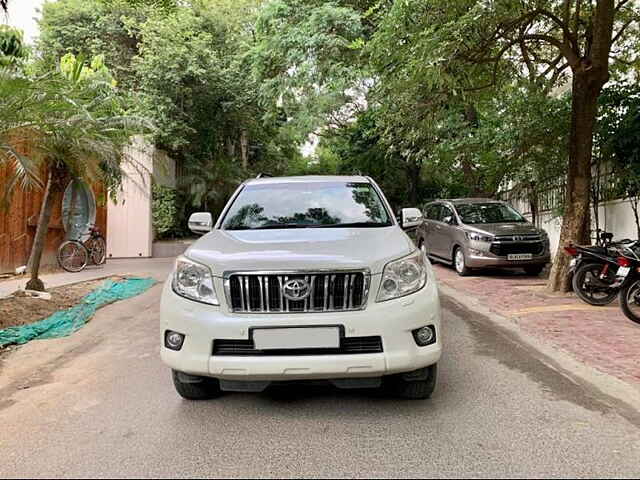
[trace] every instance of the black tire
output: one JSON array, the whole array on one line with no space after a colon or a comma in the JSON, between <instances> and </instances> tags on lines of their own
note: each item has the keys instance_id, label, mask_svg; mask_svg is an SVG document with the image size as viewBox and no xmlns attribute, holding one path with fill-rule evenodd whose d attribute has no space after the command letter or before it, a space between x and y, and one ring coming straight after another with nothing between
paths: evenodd
<instances>
[{"instance_id":1,"label":"black tire","mask_svg":"<svg viewBox=\"0 0 640 480\"><path fill-rule=\"evenodd\" d=\"M610 304L618 295L619 290L616 288L609 289L595 285L592 287L588 286L589 279L599 275L604 264L596 263L583 263L575 270L572 280L572 284L573 290L580 299L586 303L596 306L604 306ZM612 275L610 280L615 282L615 275Z\"/></svg>"},{"instance_id":2,"label":"black tire","mask_svg":"<svg viewBox=\"0 0 640 480\"><path fill-rule=\"evenodd\" d=\"M180 396L188 400L205 400L215 398L221 395L221 391L218 379L216 379L205 377L195 377L190 375L186 375L172 369L172 374L174 386Z\"/></svg>"},{"instance_id":3,"label":"black tire","mask_svg":"<svg viewBox=\"0 0 640 480\"><path fill-rule=\"evenodd\" d=\"M96 265L103 265L106 261L106 242L102 236L98 236L90 239L87 246L89 250L92 262Z\"/></svg>"},{"instance_id":4,"label":"black tire","mask_svg":"<svg viewBox=\"0 0 640 480\"><path fill-rule=\"evenodd\" d=\"M539 276L544 269L544 265L533 265L531 266L527 266L523 267L523 269L527 275L534 276Z\"/></svg>"},{"instance_id":5,"label":"black tire","mask_svg":"<svg viewBox=\"0 0 640 480\"><path fill-rule=\"evenodd\" d=\"M453 266L455 270L459 276L469 276L472 272L471 268L467 267L466 260L463 249L460 247L456 247L453 252L453 256L452 260L453 262ZM457 258L460 253L462 256L462 266L458 265Z\"/></svg>"},{"instance_id":6,"label":"black tire","mask_svg":"<svg viewBox=\"0 0 640 480\"><path fill-rule=\"evenodd\" d=\"M620 304L623 312L627 318L636 323L640 324L640 279L636 279L635 281L630 282L623 286L620 292ZM632 303L638 309L634 312L631 308Z\"/></svg>"},{"instance_id":7,"label":"black tire","mask_svg":"<svg viewBox=\"0 0 640 480\"><path fill-rule=\"evenodd\" d=\"M82 243L75 240L70 240L62 243L58 249L57 256L58 264L66 271L74 273L83 270L87 264L89 259L89 253L86 247Z\"/></svg>"},{"instance_id":8,"label":"black tire","mask_svg":"<svg viewBox=\"0 0 640 480\"><path fill-rule=\"evenodd\" d=\"M435 389L437 378L437 363L427 367L428 375L426 379L414 380L406 380L403 374L394 375L384 378L384 387L387 392L394 396L406 399L429 399Z\"/></svg>"}]
</instances>

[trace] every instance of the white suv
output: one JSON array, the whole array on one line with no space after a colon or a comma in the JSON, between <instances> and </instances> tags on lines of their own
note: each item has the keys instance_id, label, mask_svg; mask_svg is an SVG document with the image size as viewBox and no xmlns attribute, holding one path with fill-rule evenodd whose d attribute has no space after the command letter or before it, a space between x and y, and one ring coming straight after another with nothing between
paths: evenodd
<instances>
[{"instance_id":1,"label":"white suv","mask_svg":"<svg viewBox=\"0 0 640 480\"><path fill-rule=\"evenodd\" d=\"M252 179L239 186L214 226L210 213L194 213L188 223L193 232L207 233L177 259L175 269L164 288L161 304L161 358L173 371L173 380L178 393L189 400L215 397L222 391L262 391L271 383L305 380L327 380L340 388L369 388L385 386L398 395L409 398L428 398L434 389L441 350L440 306L434 273L423 252L417 249L403 229L415 228L423 217L418 209L403 209L400 226L383 194L371 178L356 176L313 176Z\"/></svg>"}]
</instances>

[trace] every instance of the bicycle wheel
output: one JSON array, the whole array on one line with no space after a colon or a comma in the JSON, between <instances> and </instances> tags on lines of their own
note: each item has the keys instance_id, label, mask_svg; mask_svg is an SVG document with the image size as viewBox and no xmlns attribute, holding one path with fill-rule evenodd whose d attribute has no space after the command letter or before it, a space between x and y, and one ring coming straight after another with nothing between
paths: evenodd
<instances>
[{"instance_id":1,"label":"bicycle wheel","mask_svg":"<svg viewBox=\"0 0 640 480\"><path fill-rule=\"evenodd\" d=\"M88 250L92 261L96 265L100 265L106 262L106 242L102 236L98 236L90 239L86 244Z\"/></svg>"},{"instance_id":2,"label":"bicycle wheel","mask_svg":"<svg viewBox=\"0 0 640 480\"><path fill-rule=\"evenodd\" d=\"M86 247L81 243L75 240L70 240L62 243L58 250L57 259L60 266L65 270L69 272L78 272L85 268L89 259L89 253Z\"/></svg>"}]
</instances>

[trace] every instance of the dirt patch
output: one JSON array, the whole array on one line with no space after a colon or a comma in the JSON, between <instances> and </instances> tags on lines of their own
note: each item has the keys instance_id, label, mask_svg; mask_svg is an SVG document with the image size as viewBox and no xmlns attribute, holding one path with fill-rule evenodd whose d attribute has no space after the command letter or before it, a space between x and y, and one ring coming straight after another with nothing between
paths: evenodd
<instances>
[{"instance_id":1,"label":"dirt patch","mask_svg":"<svg viewBox=\"0 0 640 480\"><path fill-rule=\"evenodd\" d=\"M102 279L94 280L52 288L46 291L52 295L50 300L24 296L16 296L0 299L0 329L27 324L33 323L49 316L57 311L67 309L79 303L82 298L103 283L106 279ZM116 281L123 277L115 276L110 278Z\"/></svg>"}]
</instances>

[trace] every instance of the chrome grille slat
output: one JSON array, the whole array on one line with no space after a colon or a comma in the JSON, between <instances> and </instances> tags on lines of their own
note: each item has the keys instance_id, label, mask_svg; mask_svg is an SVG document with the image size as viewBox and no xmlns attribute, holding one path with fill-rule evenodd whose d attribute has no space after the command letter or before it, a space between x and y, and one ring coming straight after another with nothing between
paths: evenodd
<instances>
[{"instance_id":1,"label":"chrome grille slat","mask_svg":"<svg viewBox=\"0 0 640 480\"><path fill-rule=\"evenodd\" d=\"M349 271L330 271L244 272L225 272L224 277L225 293L230 310L235 313L298 313L363 310L366 306L371 276L367 270L351 270ZM309 287L309 295L302 300L290 300L284 296L283 288L286 282L294 279L305 280Z\"/></svg>"}]
</instances>

